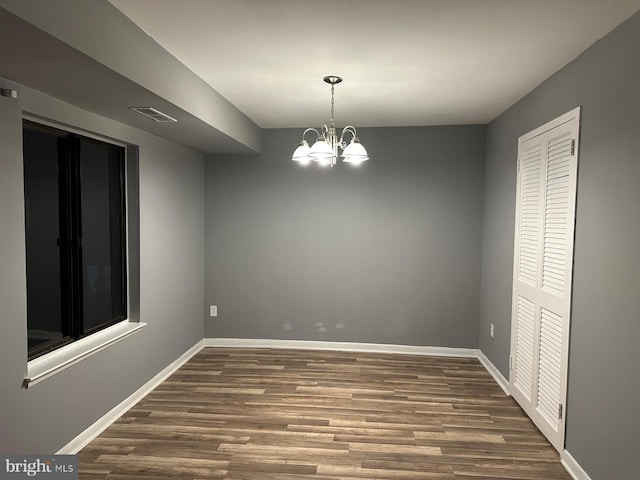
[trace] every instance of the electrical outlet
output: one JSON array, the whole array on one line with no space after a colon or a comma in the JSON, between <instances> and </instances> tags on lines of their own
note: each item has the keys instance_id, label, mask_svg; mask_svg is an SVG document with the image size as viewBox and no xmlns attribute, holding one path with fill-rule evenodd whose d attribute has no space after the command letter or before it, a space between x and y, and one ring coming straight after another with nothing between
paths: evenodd
<instances>
[{"instance_id":1,"label":"electrical outlet","mask_svg":"<svg viewBox=\"0 0 640 480\"><path fill-rule=\"evenodd\" d=\"M210 317L217 317L217 306L215 305L211 305L210 308Z\"/></svg>"},{"instance_id":2,"label":"electrical outlet","mask_svg":"<svg viewBox=\"0 0 640 480\"><path fill-rule=\"evenodd\" d=\"M494 338L494 325L492 322L490 325L490 337L493 338Z\"/></svg>"}]
</instances>

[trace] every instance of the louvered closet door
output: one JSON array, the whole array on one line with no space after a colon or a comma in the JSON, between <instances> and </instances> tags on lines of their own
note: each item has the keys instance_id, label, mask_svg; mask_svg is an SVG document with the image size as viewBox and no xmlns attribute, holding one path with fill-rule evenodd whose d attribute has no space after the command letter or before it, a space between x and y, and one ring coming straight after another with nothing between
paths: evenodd
<instances>
[{"instance_id":1,"label":"louvered closet door","mask_svg":"<svg viewBox=\"0 0 640 480\"><path fill-rule=\"evenodd\" d=\"M566 399L567 366L572 276L579 119L580 110L576 109L519 139L513 293L512 331L510 367L510 392L556 448L561 451L564 446L564 407Z\"/></svg>"}]
</instances>

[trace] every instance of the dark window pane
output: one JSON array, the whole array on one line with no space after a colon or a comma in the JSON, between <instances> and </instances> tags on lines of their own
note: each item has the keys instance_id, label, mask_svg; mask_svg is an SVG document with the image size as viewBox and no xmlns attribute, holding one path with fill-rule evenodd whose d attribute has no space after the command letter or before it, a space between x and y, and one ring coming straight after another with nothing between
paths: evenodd
<instances>
[{"instance_id":1,"label":"dark window pane","mask_svg":"<svg viewBox=\"0 0 640 480\"><path fill-rule=\"evenodd\" d=\"M23 123L23 139L25 198L25 219L27 262L27 322L30 359L115 323L126 318L126 262L124 178L124 148L71 133L25 121Z\"/></svg>"},{"instance_id":2,"label":"dark window pane","mask_svg":"<svg viewBox=\"0 0 640 480\"><path fill-rule=\"evenodd\" d=\"M124 233L124 211L123 182L124 148L85 138L80 139L81 201L83 300L83 324L85 333L125 318Z\"/></svg>"},{"instance_id":3,"label":"dark window pane","mask_svg":"<svg viewBox=\"0 0 640 480\"><path fill-rule=\"evenodd\" d=\"M60 203L58 171L64 149L65 138L53 131L49 132L43 129L25 128L23 132L24 156L24 181L27 279L27 310L28 344L30 356L46 349L69 335L68 318L63 318L62 308L61 263L61 253L57 242L60 235Z\"/></svg>"}]
</instances>

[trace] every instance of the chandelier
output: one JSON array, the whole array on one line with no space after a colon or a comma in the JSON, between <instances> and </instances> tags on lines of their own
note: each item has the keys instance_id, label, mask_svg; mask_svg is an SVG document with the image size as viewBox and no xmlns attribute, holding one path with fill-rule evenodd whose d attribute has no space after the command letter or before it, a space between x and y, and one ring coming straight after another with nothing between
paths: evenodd
<instances>
[{"instance_id":1,"label":"chandelier","mask_svg":"<svg viewBox=\"0 0 640 480\"><path fill-rule=\"evenodd\" d=\"M342 82L342 78L337 76L325 76L324 81L331 85L331 116L329 126L323 125L319 130L315 128L307 128L303 133L301 142L293 153L292 160L304 165L317 162L322 166L334 166L337 161L339 150L342 150L342 160L353 165L358 165L369 159L367 152L357 136L356 128L352 126L344 127L338 139L334 119L334 103L335 85ZM310 147L304 136L309 132L315 132L317 137L315 143ZM348 134L352 135L348 145L345 138Z\"/></svg>"}]
</instances>

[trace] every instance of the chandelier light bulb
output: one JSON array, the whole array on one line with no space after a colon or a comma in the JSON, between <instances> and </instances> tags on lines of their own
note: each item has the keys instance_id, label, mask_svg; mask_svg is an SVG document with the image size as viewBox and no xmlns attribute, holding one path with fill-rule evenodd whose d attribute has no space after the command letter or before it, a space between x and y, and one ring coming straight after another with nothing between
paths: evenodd
<instances>
[{"instance_id":1,"label":"chandelier light bulb","mask_svg":"<svg viewBox=\"0 0 640 480\"><path fill-rule=\"evenodd\" d=\"M369 159L368 155L365 148L363 147L358 138L359 137L354 137L344 150L342 156L344 162L355 164L359 164Z\"/></svg>"},{"instance_id":2,"label":"chandelier light bulb","mask_svg":"<svg viewBox=\"0 0 640 480\"><path fill-rule=\"evenodd\" d=\"M326 140L324 136L320 136L311 148L308 154L309 157L313 160L321 162L321 163L326 160L330 160L334 155L334 151L333 149Z\"/></svg>"},{"instance_id":3,"label":"chandelier light bulb","mask_svg":"<svg viewBox=\"0 0 640 480\"><path fill-rule=\"evenodd\" d=\"M292 155L292 160L298 162L302 165L308 165L311 161L311 157L309 157L310 148L306 140L303 139L298 146L294 152L293 157Z\"/></svg>"}]
</instances>

